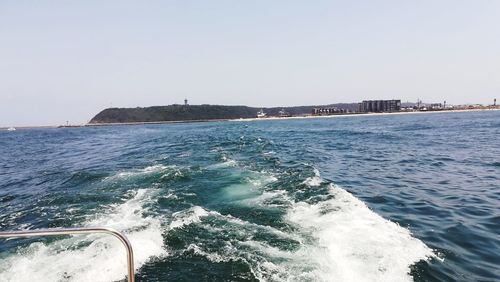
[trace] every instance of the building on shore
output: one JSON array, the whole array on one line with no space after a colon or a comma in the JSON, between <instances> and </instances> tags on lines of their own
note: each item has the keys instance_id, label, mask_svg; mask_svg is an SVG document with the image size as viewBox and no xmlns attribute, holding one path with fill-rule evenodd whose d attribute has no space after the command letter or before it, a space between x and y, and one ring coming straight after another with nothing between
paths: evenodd
<instances>
[{"instance_id":1,"label":"building on shore","mask_svg":"<svg viewBox=\"0 0 500 282\"><path fill-rule=\"evenodd\" d=\"M358 111L361 112L396 112L401 110L401 100L365 100L358 104Z\"/></svg>"},{"instance_id":2,"label":"building on shore","mask_svg":"<svg viewBox=\"0 0 500 282\"><path fill-rule=\"evenodd\" d=\"M442 104L440 103L433 103L429 105L428 109L431 110L443 110L444 108Z\"/></svg>"}]
</instances>

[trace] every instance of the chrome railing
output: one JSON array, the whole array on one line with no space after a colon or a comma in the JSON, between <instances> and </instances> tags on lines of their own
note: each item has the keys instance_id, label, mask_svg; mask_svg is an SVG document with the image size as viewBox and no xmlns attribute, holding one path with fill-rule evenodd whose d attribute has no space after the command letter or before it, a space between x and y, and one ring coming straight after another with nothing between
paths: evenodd
<instances>
[{"instance_id":1,"label":"chrome railing","mask_svg":"<svg viewBox=\"0 0 500 282\"><path fill-rule=\"evenodd\" d=\"M120 240L126 248L127 258L127 263L128 273L127 277L129 282L135 282L134 270L133 251L131 244L123 234L116 230L112 228L100 227L86 227L84 228L75 228L53 229L28 230L18 231L4 231L0 232L0 239L12 238L17 237L31 237L46 236L69 235L81 234L104 233L109 234L114 236Z\"/></svg>"}]
</instances>

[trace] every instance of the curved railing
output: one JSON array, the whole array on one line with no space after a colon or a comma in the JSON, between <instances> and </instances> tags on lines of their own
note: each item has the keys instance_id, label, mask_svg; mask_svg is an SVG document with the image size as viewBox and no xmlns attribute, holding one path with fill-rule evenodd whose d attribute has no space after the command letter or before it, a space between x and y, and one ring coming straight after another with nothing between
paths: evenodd
<instances>
[{"instance_id":1,"label":"curved railing","mask_svg":"<svg viewBox=\"0 0 500 282\"><path fill-rule=\"evenodd\" d=\"M46 229L34 230L12 231L4 231L0 232L0 239L20 237L32 237L45 236L68 235L81 234L104 233L109 234L114 236L120 240L126 248L127 258L127 266L128 270L127 281L130 282L135 282L134 270L133 251L131 244L123 234L116 230L112 228L100 227L83 227L81 228L76 228Z\"/></svg>"}]
</instances>

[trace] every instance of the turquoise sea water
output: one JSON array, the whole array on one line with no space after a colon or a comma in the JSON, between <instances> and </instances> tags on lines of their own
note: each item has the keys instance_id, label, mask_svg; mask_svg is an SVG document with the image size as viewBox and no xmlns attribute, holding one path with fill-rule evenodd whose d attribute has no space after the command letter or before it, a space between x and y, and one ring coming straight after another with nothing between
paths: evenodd
<instances>
[{"instance_id":1,"label":"turquoise sea water","mask_svg":"<svg viewBox=\"0 0 500 282\"><path fill-rule=\"evenodd\" d=\"M296 120L215 122L205 123L20 130L14 132L0 131L0 230L85 226L110 226L125 232L135 248L137 281L500 281L500 112L480 112L348 117ZM125 278L125 253L117 239L94 235L37 239L0 240L0 281L119 281Z\"/></svg>"}]
</instances>

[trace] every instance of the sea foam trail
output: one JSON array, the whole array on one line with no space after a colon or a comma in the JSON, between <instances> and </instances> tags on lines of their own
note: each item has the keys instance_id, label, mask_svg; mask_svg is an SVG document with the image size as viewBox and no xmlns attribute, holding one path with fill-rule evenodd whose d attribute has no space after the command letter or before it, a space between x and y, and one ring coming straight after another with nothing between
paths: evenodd
<instances>
[{"instance_id":1,"label":"sea foam trail","mask_svg":"<svg viewBox=\"0 0 500 282\"><path fill-rule=\"evenodd\" d=\"M299 226L310 234L316 242L304 245L296 254L304 257L315 266L311 272L302 274L306 277L321 281L413 281L409 274L411 265L419 261L434 257L432 250L419 240L411 236L409 230L383 218L369 209L364 203L345 190L332 185L331 192L334 198L317 204L297 203L291 208L286 216L287 220Z\"/></svg>"},{"instance_id":2,"label":"sea foam trail","mask_svg":"<svg viewBox=\"0 0 500 282\"><path fill-rule=\"evenodd\" d=\"M116 281L124 278L126 273L126 256L124 247L120 241L110 235L90 235L88 236L76 236L46 245L39 243L34 243L16 254L0 261L0 273L1 281L94 281ZM162 230L158 219L150 217L143 217L143 205L148 199L152 191L147 189L140 189L135 196L121 204L110 207L110 212L87 221L86 226L101 226L112 227L125 233L134 248L134 262L137 269L153 256L161 256L166 254L163 245ZM83 240L91 243L79 249L75 246Z\"/></svg>"},{"instance_id":3,"label":"sea foam trail","mask_svg":"<svg viewBox=\"0 0 500 282\"><path fill-rule=\"evenodd\" d=\"M139 169L124 171L117 173L104 179L105 181L122 180L127 180L139 177L146 177L151 175L160 174L162 178L168 178L179 177L183 175L183 173L180 168L174 165L169 166L159 165L154 165Z\"/></svg>"}]
</instances>

